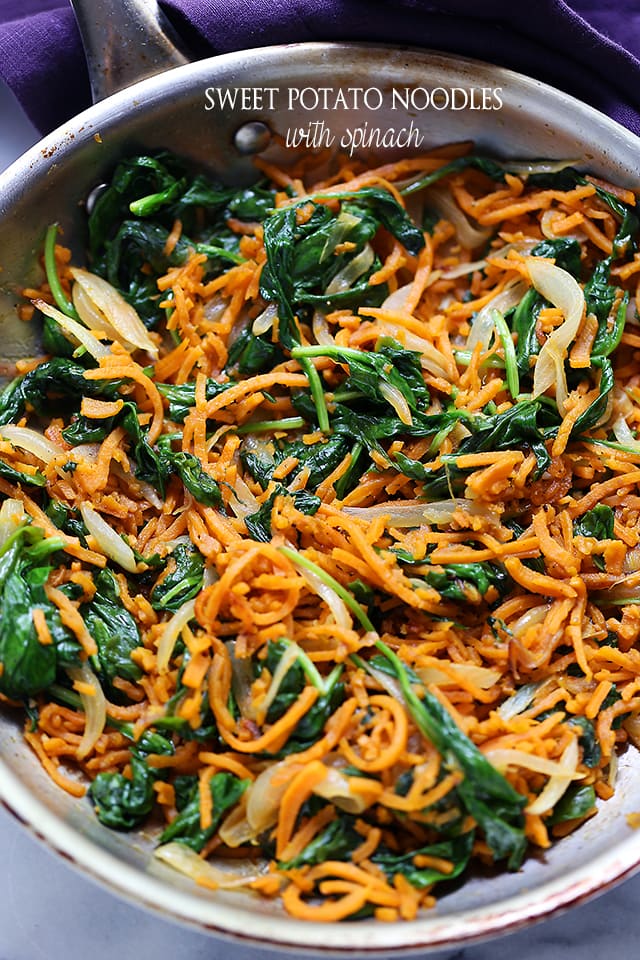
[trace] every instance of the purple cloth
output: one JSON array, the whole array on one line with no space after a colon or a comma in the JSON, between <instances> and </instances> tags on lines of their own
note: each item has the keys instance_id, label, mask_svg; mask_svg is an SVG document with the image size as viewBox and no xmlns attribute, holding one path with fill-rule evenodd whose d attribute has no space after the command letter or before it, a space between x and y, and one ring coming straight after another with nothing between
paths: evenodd
<instances>
[{"instance_id":1,"label":"purple cloth","mask_svg":"<svg viewBox=\"0 0 640 960\"><path fill-rule=\"evenodd\" d=\"M354 40L417 45L491 61L545 81L589 103L640 135L640 0L619 0L611 5L598 0L573 0L571 6L561 0L545 0L522 4L512 0L443 0L434 3L429 0L163 0L162 7L198 57L276 43L317 40ZM90 104L89 86L78 32L70 6L63 0L0 0L0 76L9 84L36 126L45 133Z\"/></svg>"}]
</instances>

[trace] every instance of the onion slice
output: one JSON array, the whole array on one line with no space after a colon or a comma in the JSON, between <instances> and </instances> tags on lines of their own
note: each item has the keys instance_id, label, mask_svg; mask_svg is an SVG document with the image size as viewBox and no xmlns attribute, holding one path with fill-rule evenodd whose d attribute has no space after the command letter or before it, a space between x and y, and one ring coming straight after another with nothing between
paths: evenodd
<instances>
[{"instance_id":1,"label":"onion slice","mask_svg":"<svg viewBox=\"0 0 640 960\"><path fill-rule=\"evenodd\" d=\"M179 842L172 842L159 846L154 852L154 857L181 873L195 880L204 882L207 886L226 890L241 889L245 887L250 883L257 880L264 874L266 867L259 868L252 862L245 863L235 862L236 871L228 870L224 871L203 859L192 849Z\"/></svg>"},{"instance_id":2,"label":"onion slice","mask_svg":"<svg viewBox=\"0 0 640 960\"><path fill-rule=\"evenodd\" d=\"M455 675L472 683L481 689L485 690L495 685L502 676L502 671L473 664L456 663L446 660L447 671L451 671ZM416 672L424 684L448 684L455 682L448 672L439 669L435 666L418 668Z\"/></svg>"},{"instance_id":3,"label":"onion slice","mask_svg":"<svg viewBox=\"0 0 640 960\"><path fill-rule=\"evenodd\" d=\"M316 574L301 565L297 567L298 573L302 576L313 592L325 602L332 614L336 624L343 628L352 629L353 625L352 618L345 603L334 590L330 587ZM296 645L292 645L289 649L293 649Z\"/></svg>"},{"instance_id":4,"label":"onion slice","mask_svg":"<svg viewBox=\"0 0 640 960\"><path fill-rule=\"evenodd\" d=\"M381 381L379 385L380 393L389 404L393 408L401 422L407 425L413 425L413 420L410 408L406 399L398 388L388 383Z\"/></svg>"},{"instance_id":5,"label":"onion slice","mask_svg":"<svg viewBox=\"0 0 640 960\"><path fill-rule=\"evenodd\" d=\"M290 762L284 760L268 766L262 771L246 791L246 814L249 825L256 835L270 828L277 822L279 809L282 798L290 782L291 777L283 776L283 771L287 768L294 770Z\"/></svg>"},{"instance_id":6,"label":"onion slice","mask_svg":"<svg viewBox=\"0 0 640 960\"><path fill-rule=\"evenodd\" d=\"M355 793L351 788L348 777L335 767L327 767L327 773L324 779L313 788L313 793L331 802L341 810L354 815L360 814L369 807L375 798L375 794L366 792Z\"/></svg>"},{"instance_id":7,"label":"onion slice","mask_svg":"<svg viewBox=\"0 0 640 960\"><path fill-rule=\"evenodd\" d=\"M56 321L68 339L75 341L85 348L89 354L99 361L103 357L110 356L111 349L103 344L84 326L41 299L36 299L31 302L45 315Z\"/></svg>"},{"instance_id":8,"label":"onion slice","mask_svg":"<svg viewBox=\"0 0 640 960\"><path fill-rule=\"evenodd\" d=\"M486 243L491 234L491 230L474 227L470 221L455 201L448 188L444 187L432 187L424 190L423 195L426 207L433 209L444 219L450 222L455 228L458 242L472 250Z\"/></svg>"},{"instance_id":9,"label":"onion slice","mask_svg":"<svg viewBox=\"0 0 640 960\"><path fill-rule=\"evenodd\" d=\"M366 244L362 251L348 262L333 278L324 292L328 296L334 295L348 290L356 280L360 278L373 264L375 256L373 249L369 244Z\"/></svg>"},{"instance_id":10,"label":"onion slice","mask_svg":"<svg viewBox=\"0 0 640 960\"><path fill-rule=\"evenodd\" d=\"M20 448L34 455L44 462L49 463L56 457L65 453L63 449L50 441L37 431L30 428L20 427L12 424L0 425L0 437L9 441L12 445Z\"/></svg>"},{"instance_id":11,"label":"onion slice","mask_svg":"<svg viewBox=\"0 0 640 960\"><path fill-rule=\"evenodd\" d=\"M532 285L542 296L560 310L565 318L562 324L551 333L539 353L534 371L533 394L534 399L544 393L555 383L557 405L561 414L565 415L565 405L568 393L564 362L569 345L575 339L585 308L584 293L575 279L565 270L541 258L531 257L526 262Z\"/></svg>"},{"instance_id":12,"label":"onion slice","mask_svg":"<svg viewBox=\"0 0 640 960\"><path fill-rule=\"evenodd\" d=\"M26 519L26 515L23 503L16 499L9 498L3 502L0 508L0 552L7 541L24 521Z\"/></svg>"},{"instance_id":13,"label":"onion slice","mask_svg":"<svg viewBox=\"0 0 640 960\"><path fill-rule=\"evenodd\" d=\"M270 303L255 319L252 326L252 333L256 336L262 335L272 329L275 320L278 315L278 305L274 303Z\"/></svg>"},{"instance_id":14,"label":"onion slice","mask_svg":"<svg viewBox=\"0 0 640 960\"><path fill-rule=\"evenodd\" d=\"M82 689L78 690L85 716L85 729L77 751L78 758L83 759L90 753L103 731L106 723L106 700L98 679L86 661L79 667L67 667L67 674L74 683L85 684L94 690L93 694Z\"/></svg>"},{"instance_id":15,"label":"onion slice","mask_svg":"<svg viewBox=\"0 0 640 960\"><path fill-rule=\"evenodd\" d=\"M526 291L526 285L519 281L508 286L494 297L479 310L474 319L466 343L466 349L473 351L478 343L482 344L483 353L488 349L494 329L493 310L497 310L503 314L519 303Z\"/></svg>"},{"instance_id":16,"label":"onion slice","mask_svg":"<svg viewBox=\"0 0 640 960\"><path fill-rule=\"evenodd\" d=\"M552 809L565 793L572 779L578 779L577 770L579 759L578 739L574 736L564 750L559 762L561 766L568 773L559 773L552 775L539 795L525 808L525 812L535 815L543 815ZM568 775L572 771L572 776Z\"/></svg>"},{"instance_id":17,"label":"onion slice","mask_svg":"<svg viewBox=\"0 0 640 960\"><path fill-rule=\"evenodd\" d=\"M166 673L176 641L184 628L195 615L195 597L181 605L165 625L158 642L156 661L159 674Z\"/></svg>"},{"instance_id":18,"label":"onion slice","mask_svg":"<svg viewBox=\"0 0 640 960\"><path fill-rule=\"evenodd\" d=\"M94 538L97 544L104 554L128 572L137 573L138 565L133 551L105 520L100 514L95 511L91 505L85 502L80 505L80 509L83 520L89 532Z\"/></svg>"},{"instance_id":19,"label":"onion slice","mask_svg":"<svg viewBox=\"0 0 640 960\"><path fill-rule=\"evenodd\" d=\"M441 526L449 524L457 511L461 510L473 516L485 518L492 526L500 526L499 520L489 507L463 498L427 503L417 503L413 501L392 501L368 507L354 507L346 506L341 509L346 515L370 522L382 516L388 518L387 526L401 528L417 527L426 524Z\"/></svg>"},{"instance_id":20,"label":"onion slice","mask_svg":"<svg viewBox=\"0 0 640 960\"><path fill-rule=\"evenodd\" d=\"M576 772L575 765L562 761L555 761L516 749L497 749L484 751L484 755L496 769L503 773L509 766L515 766L553 777L560 777L569 781L583 779L584 775Z\"/></svg>"},{"instance_id":21,"label":"onion slice","mask_svg":"<svg viewBox=\"0 0 640 960\"><path fill-rule=\"evenodd\" d=\"M101 277L79 268L71 268L70 272L76 282L72 293L75 306L81 318L87 325L96 329L104 328L106 332L128 349L135 348L142 349L157 359L158 349L136 311L113 286Z\"/></svg>"}]
</instances>

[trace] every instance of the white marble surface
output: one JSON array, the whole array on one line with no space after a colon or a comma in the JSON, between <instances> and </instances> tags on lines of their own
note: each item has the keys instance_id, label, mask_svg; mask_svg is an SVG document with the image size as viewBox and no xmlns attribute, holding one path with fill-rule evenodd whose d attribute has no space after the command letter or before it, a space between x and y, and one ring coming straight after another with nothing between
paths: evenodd
<instances>
[{"instance_id":1,"label":"white marble surface","mask_svg":"<svg viewBox=\"0 0 640 960\"><path fill-rule=\"evenodd\" d=\"M117 899L49 852L0 808L0 960L75 960L89 956L93 960L259 960L277 956L258 949L242 947L174 925ZM602 960L612 948L621 960L638 957L640 937L640 875L597 900L508 937L475 946L430 955L436 960ZM7 89L0 84L0 172L36 139L36 134Z\"/></svg>"}]
</instances>

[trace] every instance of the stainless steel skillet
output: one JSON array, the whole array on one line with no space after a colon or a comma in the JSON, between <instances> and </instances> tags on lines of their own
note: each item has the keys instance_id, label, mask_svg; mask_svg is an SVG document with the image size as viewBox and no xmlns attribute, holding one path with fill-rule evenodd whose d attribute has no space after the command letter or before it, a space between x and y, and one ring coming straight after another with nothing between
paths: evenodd
<instances>
[{"instance_id":1,"label":"stainless steel skillet","mask_svg":"<svg viewBox=\"0 0 640 960\"><path fill-rule=\"evenodd\" d=\"M424 137L423 148L451 141L474 139L484 151L502 156L576 158L600 175L632 188L640 185L640 140L591 108L536 81L493 66L425 51L340 44L304 44L245 51L190 64L157 33L153 4L144 0L96 1L78 4L87 42L109 40L106 50L90 49L94 91L99 96L139 76L136 55L142 45L145 67L153 73L163 60L174 67L112 94L42 140L4 173L0 185L0 316L3 358L10 361L38 350L30 327L16 320L17 289L39 279L38 255L46 225L56 220L82 257L84 204L92 188L106 177L119 157L138 151L169 147L229 182L248 182L255 177L250 148L266 148L266 156L289 128L307 126L311 114L295 96L289 111L288 90L376 86L387 94L393 89L500 89L501 110L389 109L390 95L381 110L315 110L313 119L324 119L338 138L349 128L363 124L384 129L414 123ZM204 892L151 859L152 841L144 836L116 834L99 826L87 802L73 801L50 783L23 743L18 724L4 713L0 719L0 798L36 835L92 876L134 902L205 930L260 944L339 954L422 952L498 934L567 907L611 886L640 866L640 835L629 828L625 815L640 810L640 758L631 750L621 759L618 792L580 831L556 844L542 860L531 859L520 873L476 878L440 901L436 910L409 924L348 923L317 926L291 920L276 905L238 895ZM240 109L241 103L207 111L207 88L276 88L280 93L278 109ZM125 23L133 20L134 30L125 32Z\"/></svg>"}]
</instances>

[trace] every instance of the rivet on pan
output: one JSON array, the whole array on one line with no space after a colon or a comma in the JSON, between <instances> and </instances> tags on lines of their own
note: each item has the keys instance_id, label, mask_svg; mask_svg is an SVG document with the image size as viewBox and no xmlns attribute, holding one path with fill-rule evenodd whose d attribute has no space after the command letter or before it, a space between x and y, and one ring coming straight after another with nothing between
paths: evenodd
<instances>
[{"instance_id":1,"label":"rivet on pan","mask_svg":"<svg viewBox=\"0 0 640 960\"><path fill-rule=\"evenodd\" d=\"M269 145L271 138L271 132L269 128L265 123L258 121L254 121L244 124L236 130L233 139L234 145L240 154L245 155L249 155L258 153L264 150Z\"/></svg>"},{"instance_id":2,"label":"rivet on pan","mask_svg":"<svg viewBox=\"0 0 640 960\"><path fill-rule=\"evenodd\" d=\"M96 202L99 197L107 188L109 184L103 183L93 188L87 197L85 205L86 211L89 216L92 213Z\"/></svg>"}]
</instances>

